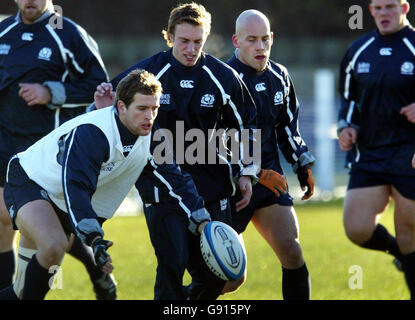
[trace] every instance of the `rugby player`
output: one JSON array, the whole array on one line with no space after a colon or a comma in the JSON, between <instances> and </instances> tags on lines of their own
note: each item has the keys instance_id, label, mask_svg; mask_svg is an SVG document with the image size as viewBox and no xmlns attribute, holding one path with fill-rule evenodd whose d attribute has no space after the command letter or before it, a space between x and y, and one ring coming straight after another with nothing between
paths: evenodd
<instances>
[{"instance_id":1,"label":"rugby player","mask_svg":"<svg viewBox=\"0 0 415 320\"><path fill-rule=\"evenodd\" d=\"M96 43L81 27L72 21L57 14L51 0L15 0L19 11L16 15L8 18L0 23L0 75L0 243L0 289L10 285L15 271L15 264L13 248L13 242L15 235L7 210L4 204L3 193L8 162L11 156L24 150L58 126L68 120L85 112L85 107L91 103L95 86L108 78ZM93 283L97 299L116 299L116 285L112 278L97 268L91 251L76 238L70 253L84 264ZM18 259L25 256L19 252Z\"/></svg>"},{"instance_id":2,"label":"rugby player","mask_svg":"<svg viewBox=\"0 0 415 320\"><path fill-rule=\"evenodd\" d=\"M306 200L313 196L314 186L311 168L315 160L301 136L298 127L299 104L297 100L293 83L286 68L270 60L270 55L274 36L268 19L262 12L255 10L246 10L240 14L236 21L235 32L232 40L236 50L234 56L226 62L237 71L247 86L257 106L257 115L258 129L261 129L261 168L269 170L275 175L284 175L279 160L278 150L280 149L285 158L292 166L305 193L301 199ZM282 292L284 300L306 300L310 298L310 282L308 270L303 257L299 239L299 227L291 196L278 190L272 191L263 184L259 183L253 187L253 196L248 206L239 212L233 210L232 221L234 229L239 233L243 232L250 221L275 252L282 265ZM235 195L231 202L236 202L239 198Z\"/></svg>"},{"instance_id":3,"label":"rugby player","mask_svg":"<svg viewBox=\"0 0 415 320\"><path fill-rule=\"evenodd\" d=\"M415 84L415 31L406 19L411 5L405 0L371 0L369 8L377 28L356 40L348 49L341 63L339 87L342 99L338 120L339 147L349 153L350 178L344 204L344 226L347 237L355 244L368 249L384 251L394 256L401 263L411 295L411 299L415 299L415 172L411 166L411 161L415 144L415 92L413 88ZM378 221L388 205L391 198L394 203L394 219L396 238Z\"/></svg>"}]
</instances>

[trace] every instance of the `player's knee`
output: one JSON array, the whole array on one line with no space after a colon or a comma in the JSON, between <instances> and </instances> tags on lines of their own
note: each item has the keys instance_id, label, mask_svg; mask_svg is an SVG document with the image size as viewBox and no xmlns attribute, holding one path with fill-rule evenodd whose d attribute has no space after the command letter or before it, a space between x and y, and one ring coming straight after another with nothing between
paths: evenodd
<instances>
[{"instance_id":1,"label":"player's knee","mask_svg":"<svg viewBox=\"0 0 415 320\"><path fill-rule=\"evenodd\" d=\"M38 258L39 262L44 266L48 266L56 265L60 264L61 260L62 260L67 248L68 244L68 240L65 238L57 238L56 241L51 241L44 245L39 246L38 254Z\"/></svg>"},{"instance_id":2,"label":"player's knee","mask_svg":"<svg viewBox=\"0 0 415 320\"><path fill-rule=\"evenodd\" d=\"M1 203L1 200L0 202L0 223L6 225L10 225L11 227L12 223L11 218L9 213L7 209L4 204Z\"/></svg>"},{"instance_id":3,"label":"player's knee","mask_svg":"<svg viewBox=\"0 0 415 320\"><path fill-rule=\"evenodd\" d=\"M11 224L4 224L0 222L0 251L2 252L10 250L12 250L14 237L16 232L13 229Z\"/></svg>"},{"instance_id":4,"label":"player's knee","mask_svg":"<svg viewBox=\"0 0 415 320\"><path fill-rule=\"evenodd\" d=\"M239 280L231 281L227 281L221 293L222 294L224 294L234 292L236 291L242 286L246 279L246 274L244 274Z\"/></svg>"},{"instance_id":5,"label":"player's knee","mask_svg":"<svg viewBox=\"0 0 415 320\"><path fill-rule=\"evenodd\" d=\"M373 230L363 227L365 226L361 226L354 224L345 224L345 231L346 235L350 241L357 245L361 245L367 241L371 236L373 232Z\"/></svg>"},{"instance_id":6,"label":"player's knee","mask_svg":"<svg viewBox=\"0 0 415 320\"><path fill-rule=\"evenodd\" d=\"M399 230L396 235L396 240L398 244L398 246L400 250L403 254L407 254L413 252L414 248L413 249L413 244L415 236L412 231L412 230L407 229L409 230Z\"/></svg>"}]
</instances>

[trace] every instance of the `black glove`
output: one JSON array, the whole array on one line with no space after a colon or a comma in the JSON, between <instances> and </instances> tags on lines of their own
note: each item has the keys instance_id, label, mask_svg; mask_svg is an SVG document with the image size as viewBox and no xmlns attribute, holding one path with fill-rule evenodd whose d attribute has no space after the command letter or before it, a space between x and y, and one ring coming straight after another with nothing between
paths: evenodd
<instances>
[{"instance_id":1,"label":"black glove","mask_svg":"<svg viewBox=\"0 0 415 320\"><path fill-rule=\"evenodd\" d=\"M301 200L305 200L310 199L314 192L314 182L312 174L311 167L306 166L304 167L300 167L298 168L296 173L302 189L304 191L305 187L307 190L303 196Z\"/></svg>"},{"instance_id":2,"label":"black glove","mask_svg":"<svg viewBox=\"0 0 415 320\"><path fill-rule=\"evenodd\" d=\"M92 243L92 247L95 259L97 266L101 269L104 267L107 262L109 255L106 250L110 247L110 241L102 239L103 238L98 238Z\"/></svg>"}]
</instances>

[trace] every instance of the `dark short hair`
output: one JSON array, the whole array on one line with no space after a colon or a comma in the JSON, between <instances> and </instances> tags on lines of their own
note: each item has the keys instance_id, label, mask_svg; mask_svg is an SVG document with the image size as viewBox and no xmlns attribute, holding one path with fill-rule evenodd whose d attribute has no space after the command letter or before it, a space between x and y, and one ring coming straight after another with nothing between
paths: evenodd
<instances>
[{"instance_id":1,"label":"dark short hair","mask_svg":"<svg viewBox=\"0 0 415 320\"><path fill-rule=\"evenodd\" d=\"M131 104L134 99L135 94L139 93L146 95L152 95L161 94L162 90L161 84L152 73L148 72L144 70L137 69L132 71L119 82L117 86L116 91L115 105L117 105L119 100L123 101L127 108Z\"/></svg>"},{"instance_id":2,"label":"dark short hair","mask_svg":"<svg viewBox=\"0 0 415 320\"><path fill-rule=\"evenodd\" d=\"M168 22L167 30L163 30L162 33L164 37L167 42L167 45L171 47L172 43L169 36L169 33L174 35L176 26L182 23L188 23L195 26L201 26L204 28L206 35L210 35L211 23L211 14L207 11L203 5L192 2L193 3L180 4L171 11Z\"/></svg>"}]
</instances>

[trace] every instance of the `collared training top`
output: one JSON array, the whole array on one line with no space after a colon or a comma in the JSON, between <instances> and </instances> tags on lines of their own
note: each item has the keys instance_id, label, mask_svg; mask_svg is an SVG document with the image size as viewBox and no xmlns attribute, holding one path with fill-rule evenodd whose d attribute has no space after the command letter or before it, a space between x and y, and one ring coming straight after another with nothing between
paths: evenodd
<instances>
[{"instance_id":1,"label":"collared training top","mask_svg":"<svg viewBox=\"0 0 415 320\"><path fill-rule=\"evenodd\" d=\"M54 12L49 10L33 24L25 24L21 21L19 13L0 22L0 126L12 133L29 136L33 135L35 139L46 134L62 123L86 111L85 107L93 101L93 96L97 85L103 81L107 81L108 77L96 43L86 31L68 18L56 16ZM48 87L51 91L52 101L48 106L40 105L30 107L18 94L20 88L18 83L39 83ZM62 19L62 25L49 23L54 19Z\"/></svg>"},{"instance_id":2,"label":"collared training top","mask_svg":"<svg viewBox=\"0 0 415 320\"><path fill-rule=\"evenodd\" d=\"M314 158L300 134L298 126L299 105L294 86L287 70L285 67L270 60L267 65L264 71L259 72L243 63L237 57L237 52L226 62L238 72L240 76L247 86L255 102L257 109L257 121L258 127L261 131L261 168L267 169L272 168L282 174L282 169L279 161L278 148L280 148L285 158L293 166L294 172L300 166L304 166L314 162Z\"/></svg>"},{"instance_id":3,"label":"collared training top","mask_svg":"<svg viewBox=\"0 0 415 320\"><path fill-rule=\"evenodd\" d=\"M229 159L227 152L218 152L219 146L227 150L227 141L223 141L223 137L212 138L212 130L228 130L233 129L239 132L244 129L253 130L256 126L256 110L255 105L246 87L234 70L219 60L208 54L203 53L196 65L192 67L185 67L176 60L172 54L172 49L157 54L134 65L111 81L115 88L120 79L134 69L144 69L154 74L162 84L163 90L158 116L155 120L159 127L172 133L172 142L177 162L183 170L191 175L199 193L207 201L212 201L227 198L235 192L234 178L240 174L244 174L249 166L242 161L242 157L233 165ZM141 196L146 198L145 194L154 194L151 186L149 190L139 189ZM198 154L188 153L192 144ZM215 147L208 146L211 141L217 141Z\"/></svg>"},{"instance_id":4,"label":"collared training top","mask_svg":"<svg viewBox=\"0 0 415 320\"><path fill-rule=\"evenodd\" d=\"M355 127L358 131L358 137L353 154L352 162L356 165L367 170L386 171L392 173L404 175L408 174L415 175L411 166L411 160L415 147L415 124L410 123L405 116L400 114L401 108L415 102L415 31L411 26L407 26L392 35L382 35L375 30L359 38L351 45L341 63L340 71L339 88L341 99L341 108L339 112L338 125L339 130L345 127Z\"/></svg>"}]
</instances>

